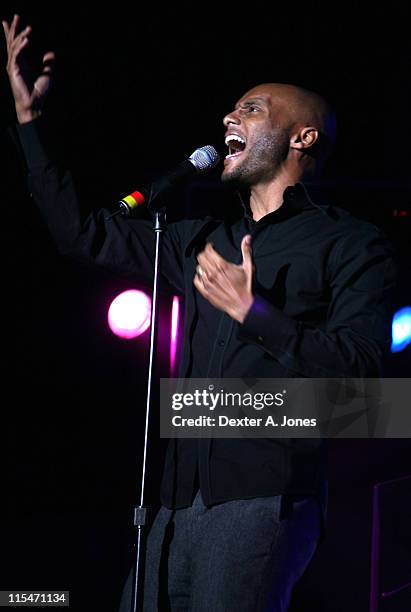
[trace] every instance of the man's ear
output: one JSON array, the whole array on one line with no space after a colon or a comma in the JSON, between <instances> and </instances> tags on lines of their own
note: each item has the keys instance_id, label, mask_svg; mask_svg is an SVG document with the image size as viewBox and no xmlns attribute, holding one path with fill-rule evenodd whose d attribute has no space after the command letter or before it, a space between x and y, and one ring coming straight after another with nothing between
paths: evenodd
<instances>
[{"instance_id":1,"label":"man's ear","mask_svg":"<svg viewBox=\"0 0 411 612\"><path fill-rule=\"evenodd\" d=\"M299 150L303 150L307 149L311 147L317 142L319 135L317 128L313 127L303 127L291 137L290 142L290 148Z\"/></svg>"}]
</instances>

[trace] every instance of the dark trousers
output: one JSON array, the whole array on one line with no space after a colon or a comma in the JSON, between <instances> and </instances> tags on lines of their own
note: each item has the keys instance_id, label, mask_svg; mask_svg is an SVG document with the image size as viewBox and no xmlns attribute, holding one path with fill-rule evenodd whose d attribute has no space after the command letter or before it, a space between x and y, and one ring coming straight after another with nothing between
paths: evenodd
<instances>
[{"instance_id":1,"label":"dark trousers","mask_svg":"<svg viewBox=\"0 0 411 612\"><path fill-rule=\"evenodd\" d=\"M174 511L163 507L159 511L148 535L144 593L144 612L151 612L189 612L285 612L288 608L293 587L303 573L315 551L320 533L320 509L318 503L312 498L292 502L281 496L230 501L210 507L205 507L199 491L191 507ZM119 612L129 612L131 608L131 573L125 585Z\"/></svg>"}]
</instances>

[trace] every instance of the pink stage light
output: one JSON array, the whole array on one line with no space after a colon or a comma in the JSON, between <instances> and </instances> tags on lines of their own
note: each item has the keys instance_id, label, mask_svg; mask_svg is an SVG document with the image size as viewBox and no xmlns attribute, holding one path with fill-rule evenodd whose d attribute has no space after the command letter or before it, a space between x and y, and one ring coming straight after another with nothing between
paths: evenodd
<instances>
[{"instance_id":1,"label":"pink stage light","mask_svg":"<svg viewBox=\"0 0 411 612\"><path fill-rule=\"evenodd\" d=\"M137 290L127 290L118 295L111 304L108 311L108 323L111 330L114 334L122 338L129 339L135 338L145 332L150 327L151 311L151 299L144 292Z\"/></svg>"},{"instance_id":2,"label":"pink stage light","mask_svg":"<svg viewBox=\"0 0 411 612\"><path fill-rule=\"evenodd\" d=\"M178 331L180 308L180 302L178 297L174 295L172 305L171 321L170 344L170 373L171 377L174 374L176 359L178 340Z\"/></svg>"}]
</instances>

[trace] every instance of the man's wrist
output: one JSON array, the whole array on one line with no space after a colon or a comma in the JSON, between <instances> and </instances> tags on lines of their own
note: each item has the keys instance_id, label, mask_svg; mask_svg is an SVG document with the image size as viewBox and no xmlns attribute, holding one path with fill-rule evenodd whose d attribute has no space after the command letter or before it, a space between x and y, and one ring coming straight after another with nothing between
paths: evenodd
<instances>
[{"instance_id":1,"label":"man's wrist","mask_svg":"<svg viewBox=\"0 0 411 612\"><path fill-rule=\"evenodd\" d=\"M241 307L239 310L238 308L234 310L230 313L228 313L232 318L238 322L238 323L243 324L244 321L254 302L254 297L252 294L249 299L241 305Z\"/></svg>"}]
</instances>

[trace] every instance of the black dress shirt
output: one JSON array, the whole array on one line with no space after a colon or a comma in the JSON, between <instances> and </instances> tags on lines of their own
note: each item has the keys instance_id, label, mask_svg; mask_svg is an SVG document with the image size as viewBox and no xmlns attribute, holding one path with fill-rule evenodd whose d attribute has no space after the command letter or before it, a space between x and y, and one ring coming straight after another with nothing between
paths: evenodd
<instances>
[{"instance_id":1,"label":"black dress shirt","mask_svg":"<svg viewBox=\"0 0 411 612\"><path fill-rule=\"evenodd\" d=\"M162 274L185 297L184 344L180 377L255 377L259 378L310 377L379 377L382 358L390 343L390 297L395 277L392 250L379 228L354 217L341 208L313 203L304 185L298 184L285 189L282 207L255 222L246 206L243 217L233 223L209 218L170 223L164 238ZM316 439L181 439L169 441L161 489L161 502L170 509L190 505L199 483L204 502L209 505L227 500L284 494L292 497L315 496L324 503L324 443ZM137 279L152 279L154 236L150 221L118 218L105 222L107 211L101 210L81 220L77 196L69 172L50 159L42 142L41 124L33 122L17 127L29 170L29 187L60 251L64 254L86 259ZM255 300L243 323L238 323L211 305L198 293L193 284L197 255L209 240L227 261L241 263L240 241L246 233L252 234L252 250L255 267L254 290Z\"/></svg>"}]
</instances>

